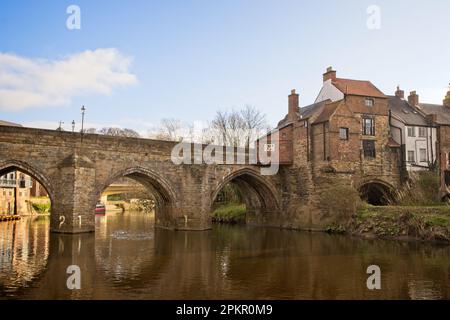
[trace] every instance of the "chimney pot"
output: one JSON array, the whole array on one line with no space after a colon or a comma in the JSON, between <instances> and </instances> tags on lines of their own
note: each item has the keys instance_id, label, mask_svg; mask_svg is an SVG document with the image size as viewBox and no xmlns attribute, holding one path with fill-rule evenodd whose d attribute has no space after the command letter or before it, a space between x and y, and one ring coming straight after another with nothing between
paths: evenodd
<instances>
[{"instance_id":1,"label":"chimney pot","mask_svg":"<svg viewBox=\"0 0 450 320\"><path fill-rule=\"evenodd\" d=\"M397 86L397 89L395 93L395 96L399 98L404 99L404 91L400 89L400 86Z\"/></svg>"},{"instance_id":2,"label":"chimney pot","mask_svg":"<svg viewBox=\"0 0 450 320\"><path fill-rule=\"evenodd\" d=\"M419 95L415 92L417 91L411 91L409 96L408 99L409 104L413 106L418 106L419 104Z\"/></svg>"},{"instance_id":3,"label":"chimney pot","mask_svg":"<svg viewBox=\"0 0 450 320\"><path fill-rule=\"evenodd\" d=\"M336 72L331 66L327 68L326 73L323 74L323 82L325 82L331 79L333 81L337 80L336 79Z\"/></svg>"}]
</instances>

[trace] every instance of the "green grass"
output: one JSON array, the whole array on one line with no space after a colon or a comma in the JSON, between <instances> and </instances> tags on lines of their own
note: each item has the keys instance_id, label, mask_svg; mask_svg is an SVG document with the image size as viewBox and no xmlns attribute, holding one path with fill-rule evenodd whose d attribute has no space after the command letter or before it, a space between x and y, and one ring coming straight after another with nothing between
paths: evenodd
<instances>
[{"instance_id":1,"label":"green grass","mask_svg":"<svg viewBox=\"0 0 450 320\"><path fill-rule=\"evenodd\" d=\"M226 223L240 223L245 222L246 208L245 204L238 204L233 203L221 206L213 211L212 215L213 221L217 222Z\"/></svg>"},{"instance_id":2,"label":"green grass","mask_svg":"<svg viewBox=\"0 0 450 320\"><path fill-rule=\"evenodd\" d=\"M38 214L42 214L47 213L49 212L51 207L50 203L46 203L42 204L38 203L32 203L32 206L34 210L38 212Z\"/></svg>"}]
</instances>

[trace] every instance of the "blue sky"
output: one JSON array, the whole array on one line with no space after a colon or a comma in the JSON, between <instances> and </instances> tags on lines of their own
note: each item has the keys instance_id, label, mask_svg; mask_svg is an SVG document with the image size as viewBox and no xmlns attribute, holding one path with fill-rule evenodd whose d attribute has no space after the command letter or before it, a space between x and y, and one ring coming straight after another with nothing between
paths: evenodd
<instances>
[{"instance_id":1,"label":"blue sky","mask_svg":"<svg viewBox=\"0 0 450 320\"><path fill-rule=\"evenodd\" d=\"M312 104L321 86L323 72L331 64L341 77L370 80L387 94L392 94L399 83L405 91L417 90L423 101L440 103L450 80L450 37L448 23L449 1L360 1L241 0L203 1L114 1L110 0L70 1L4 1L0 3L0 52L3 56L3 68L21 76L12 86L0 76L0 101L8 102L0 105L0 118L28 125L57 128L59 120L65 121L67 130L72 119L79 122L81 104L87 107L86 122L93 125L115 125L132 128L142 132L163 118L177 118L187 122L211 120L217 109L238 108L248 104L263 110L272 126L286 114L287 96L293 87L299 91L301 105ZM81 30L66 29L67 8L72 3L81 8ZM377 5L381 10L381 29L367 29L367 7ZM44 80L54 84L39 86L43 80L27 68L50 71ZM87 60L76 76L64 76L64 70L78 70L77 63ZM89 64L93 61L105 62L100 76ZM20 94L26 91L33 103L28 103ZM2 100L2 89L14 94ZM57 61L70 62L71 69L66 67ZM35 98L33 90L39 90L39 95ZM16 61L14 68L7 64Z\"/></svg>"}]
</instances>

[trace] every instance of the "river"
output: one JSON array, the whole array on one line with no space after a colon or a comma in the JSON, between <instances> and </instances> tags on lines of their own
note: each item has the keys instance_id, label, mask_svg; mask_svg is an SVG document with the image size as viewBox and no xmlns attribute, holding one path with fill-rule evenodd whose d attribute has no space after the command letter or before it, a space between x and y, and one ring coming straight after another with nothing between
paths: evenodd
<instances>
[{"instance_id":1,"label":"river","mask_svg":"<svg viewBox=\"0 0 450 320\"><path fill-rule=\"evenodd\" d=\"M343 236L244 226L214 226L213 230L204 232L176 232L154 228L154 218L150 213L109 213L105 216L96 216L96 234L66 235L49 233L49 219L34 221L27 219L17 222L0 222L0 299L6 299L450 299L450 246L404 242L361 239ZM368 290L366 283L369 276L366 272L369 265L378 265L381 271L381 290ZM69 290L66 283L69 275L66 268L74 264L80 268L80 289Z\"/></svg>"}]
</instances>

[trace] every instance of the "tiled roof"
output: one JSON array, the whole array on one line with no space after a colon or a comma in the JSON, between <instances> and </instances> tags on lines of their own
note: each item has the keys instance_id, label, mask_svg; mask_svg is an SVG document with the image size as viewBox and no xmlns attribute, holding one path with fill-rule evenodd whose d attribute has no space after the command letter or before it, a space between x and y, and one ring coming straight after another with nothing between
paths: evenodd
<instances>
[{"instance_id":1,"label":"tiled roof","mask_svg":"<svg viewBox=\"0 0 450 320\"><path fill-rule=\"evenodd\" d=\"M330 118L334 113L341 102L342 101L337 101L337 102L326 104L323 109L319 116L314 120L314 124L322 123L330 120Z\"/></svg>"},{"instance_id":2,"label":"tiled roof","mask_svg":"<svg viewBox=\"0 0 450 320\"><path fill-rule=\"evenodd\" d=\"M389 137L387 145L389 147L398 148L396 147L401 147L401 145L395 141L392 137Z\"/></svg>"},{"instance_id":3,"label":"tiled roof","mask_svg":"<svg viewBox=\"0 0 450 320\"><path fill-rule=\"evenodd\" d=\"M300 119L306 119L313 118L319 115L322 111L326 103L326 101L322 101L314 104L303 107L299 109L299 113L297 113L297 118ZM279 128L283 127L289 123L287 119L287 114L284 119L279 122L277 127Z\"/></svg>"},{"instance_id":4,"label":"tiled roof","mask_svg":"<svg viewBox=\"0 0 450 320\"><path fill-rule=\"evenodd\" d=\"M430 104L420 103L419 106L420 110L421 110L426 114L436 114L436 120L438 124L450 125L450 107L447 107L443 105Z\"/></svg>"},{"instance_id":5,"label":"tiled roof","mask_svg":"<svg viewBox=\"0 0 450 320\"><path fill-rule=\"evenodd\" d=\"M396 96L388 96L388 102L389 108L393 116L397 119L402 122L406 125L423 126L428 126L425 116L416 110L416 108L412 107L407 101Z\"/></svg>"},{"instance_id":6,"label":"tiled roof","mask_svg":"<svg viewBox=\"0 0 450 320\"><path fill-rule=\"evenodd\" d=\"M362 96L374 97L385 98L386 96L376 87L369 81L345 79L341 78L337 78L331 83L344 94L348 94Z\"/></svg>"}]
</instances>

